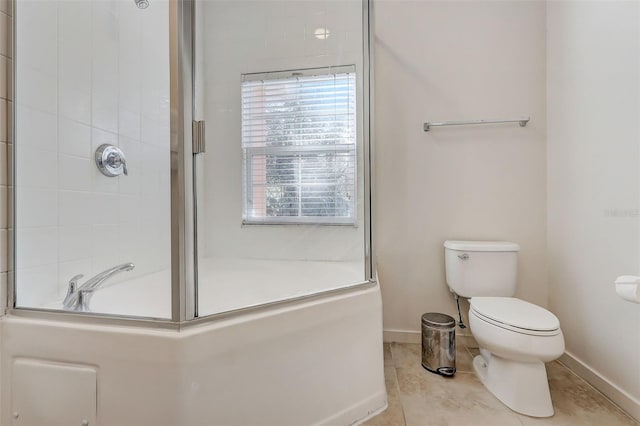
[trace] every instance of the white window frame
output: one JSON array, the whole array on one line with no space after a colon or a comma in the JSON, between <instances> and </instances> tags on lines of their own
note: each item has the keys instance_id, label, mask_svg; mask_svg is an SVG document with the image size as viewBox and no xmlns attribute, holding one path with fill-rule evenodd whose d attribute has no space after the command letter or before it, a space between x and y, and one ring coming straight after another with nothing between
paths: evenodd
<instances>
[{"instance_id":1,"label":"white window frame","mask_svg":"<svg viewBox=\"0 0 640 426\"><path fill-rule=\"evenodd\" d=\"M357 220L358 155L357 91L354 87L356 99L353 119L355 123L353 140L353 144L342 144L310 146L303 145L299 146L264 147L244 146L244 139L242 144L243 154L243 225L302 225L306 224L329 225L342 225L357 226ZM304 155L314 153L345 153L351 155L353 159L353 174L352 178L353 186L350 202L350 216L256 216L251 214L252 206L251 194L253 194L253 178L252 161L255 156L274 155ZM354 65L342 66L261 73L247 74L242 74L242 82L287 79L294 77L316 76L349 73L354 74L357 83L356 69ZM298 184L303 187L308 185Z\"/></svg>"}]
</instances>

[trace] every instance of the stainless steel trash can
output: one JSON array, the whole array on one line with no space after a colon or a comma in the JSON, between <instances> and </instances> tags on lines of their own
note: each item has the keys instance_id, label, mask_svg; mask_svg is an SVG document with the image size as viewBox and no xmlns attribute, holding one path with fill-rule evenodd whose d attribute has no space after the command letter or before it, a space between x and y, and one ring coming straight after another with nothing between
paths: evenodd
<instances>
[{"instance_id":1,"label":"stainless steel trash can","mask_svg":"<svg viewBox=\"0 0 640 426\"><path fill-rule=\"evenodd\" d=\"M455 336L455 320L451 316L440 313L424 313L422 317L422 366L429 371L438 374L445 376L452 376L456 373L455 358L456 353Z\"/></svg>"}]
</instances>

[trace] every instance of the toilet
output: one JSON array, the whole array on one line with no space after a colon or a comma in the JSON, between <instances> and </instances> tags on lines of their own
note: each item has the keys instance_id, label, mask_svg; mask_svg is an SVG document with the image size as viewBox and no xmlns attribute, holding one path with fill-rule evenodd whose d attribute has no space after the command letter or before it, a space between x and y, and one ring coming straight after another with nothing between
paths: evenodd
<instances>
[{"instance_id":1,"label":"toilet","mask_svg":"<svg viewBox=\"0 0 640 426\"><path fill-rule=\"evenodd\" d=\"M471 331L480 348L480 354L473 359L474 370L481 381L500 401L516 412L534 417L549 417L554 414L544 363L560 358L564 351L564 340L558 318L542 307L513 297L516 289L518 243L495 241L446 241L444 245L446 281L451 291L461 297L470 298L469 320Z\"/></svg>"}]
</instances>

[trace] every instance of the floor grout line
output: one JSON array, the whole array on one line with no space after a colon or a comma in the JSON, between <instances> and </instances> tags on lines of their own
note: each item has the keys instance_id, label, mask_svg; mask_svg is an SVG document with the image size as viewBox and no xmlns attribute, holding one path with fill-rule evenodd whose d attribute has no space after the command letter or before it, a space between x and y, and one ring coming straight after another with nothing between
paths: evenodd
<instances>
[{"instance_id":1,"label":"floor grout line","mask_svg":"<svg viewBox=\"0 0 640 426\"><path fill-rule=\"evenodd\" d=\"M404 405L402 401L402 397L398 379L397 368L394 358L393 354L392 343L388 343L389 347L389 353L391 357L391 363L393 371L394 377L395 389L397 393L400 404L400 412L402 416L402 425L407 426L405 413L404 410Z\"/></svg>"}]
</instances>

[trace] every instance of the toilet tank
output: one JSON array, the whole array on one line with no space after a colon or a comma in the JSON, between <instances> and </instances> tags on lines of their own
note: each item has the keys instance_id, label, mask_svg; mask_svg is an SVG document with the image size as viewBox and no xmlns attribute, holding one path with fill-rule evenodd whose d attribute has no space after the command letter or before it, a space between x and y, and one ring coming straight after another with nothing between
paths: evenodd
<instances>
[{"instance_id":1,"label":"toilet tank","mask_svg":"<svg viewBox=\"0 0 640 426\"><path fill-rule=\"evenodd\" d=\"M446 282L452 292L464 297L499 296L510 297L515 294L517 279L517 253L520 248L517 243L498 241L449 241L444 242L445 252L445 262Z\"/></svg>"}]
</instances>

